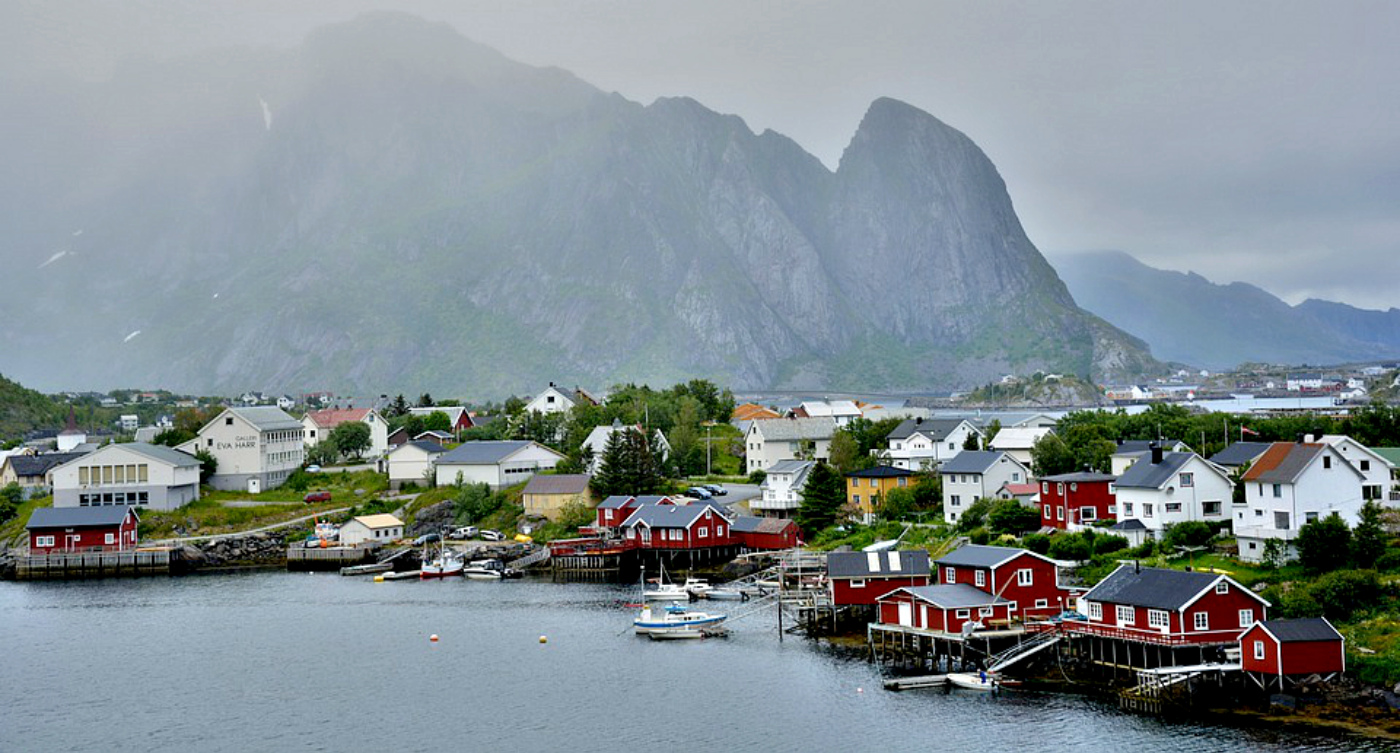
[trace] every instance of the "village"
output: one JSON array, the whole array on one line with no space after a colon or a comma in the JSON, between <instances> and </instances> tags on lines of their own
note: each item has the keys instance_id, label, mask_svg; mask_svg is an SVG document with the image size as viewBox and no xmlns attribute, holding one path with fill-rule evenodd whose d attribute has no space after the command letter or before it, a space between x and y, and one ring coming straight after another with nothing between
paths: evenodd
<instances>
[{"instance_id":1,"label":"village","mask_svg":"<svg viewBox=\"0 0 1400 753\"><path fill-rule=\"evenodd\" d=\"M38 579L179 573L192 551L202 566L257 564L373 575L377 580L440 575L445 551L491 578L526 570L561 579L626 581L658 572L732 581L727 592L775 612L810 637L856 636L890 674L890 689L953 685L991 693L1059 677L1114 693L1124 708L1157 712L1178 704L1297 703L1296 697L1319 697L1347 677L1349 656L1372 668L1389 665L1388 652L1351 644L1330 617L1350 620L1388 590L1395 532L1390 512L1400 505L1400 446L1363 443L1343 430L1353 424L1396 437L1400 417L1385 406L1254 418L1155 406L1135 418L1122 412L938 412L913 405L887 407L852 399L805 400L786 406L736 402L705 382L665 391L618 390L606 397L553 385L492 413L466 404L408 406L402 397L351 408L326 395L298 401L248 394L225 405L185 405L179 434L174 416L159 416L151 427L123 415L115 438L90 437L73 416L52 436L15 444L0 460L0 487L10 488L24 536L8 553L8 577ZM1280 592L1278 574L1316 570L1325 549L1356 593L1299 607L1303 588ZM267 518L196 523L201 510L268 511ZM684 599L705 599L712 586L693 578L698 588L675 587ZM1192 443L1193 426L1218 420L1222 427ZM1115 421L1120 434L1156 430L1153 440L1112 436Z\"/></svg>"}]
</instances>

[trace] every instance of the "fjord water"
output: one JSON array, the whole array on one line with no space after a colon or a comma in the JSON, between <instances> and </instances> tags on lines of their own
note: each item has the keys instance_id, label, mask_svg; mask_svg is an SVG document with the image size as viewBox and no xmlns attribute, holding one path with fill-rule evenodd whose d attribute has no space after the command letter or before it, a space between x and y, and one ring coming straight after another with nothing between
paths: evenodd
<instances>
[{"instance_id":1,"label":"fjord water","mask_svg":"<svg viewBox=\"0 0 1400 753\"><path fill-rule=\"evenodd\" d=\"M0 751L492 750L603 751L647 749L800 751L925 750L1159 751L1326 751L1390 749L1386 744L1352 738L1166 721L1118 712L1113 706L1071 695L1022 693L996 697L937 691L891 693L881 690L877 668L855 655L792 636L779 643L772 613L737 620L728 639L661 643L638 638L629 631L635 589L609 585L527 582L373 582L369 579L266 571L166 579L57 583L0 583L0 631L8 649L0 663Z\"/></svg>"}]
</instances>

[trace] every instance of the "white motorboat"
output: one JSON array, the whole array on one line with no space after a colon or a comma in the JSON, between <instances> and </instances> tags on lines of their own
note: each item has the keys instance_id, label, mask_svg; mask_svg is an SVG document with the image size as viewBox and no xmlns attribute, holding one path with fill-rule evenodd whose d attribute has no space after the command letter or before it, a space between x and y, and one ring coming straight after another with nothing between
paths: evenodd
<instances>
[{"instance_id":1,"label":"white motorboat","mask_svg":"<svg viewBox=\"0 0 1400 753\"><path fill-rule=\"evenodd\" d=\"M713 587L705 580L691 577L688 577L685 582L681 587L686 593L697 598L704 598L709 593L713 591Z\"/></svg>"},{"instance_id":2,"label":"white motorboat","mask_svg":"<svg viewBox=\"0 0 1400 753\"><path fill-rule=\"evenodd\" d=\"M946 676L949 682L956 687L985 692L997 689L999 682L995 675L984 672L977 673L950 673Z\"/></svg>"},{"instance_id":3,"label":"white motorboat","mask_svg":"<svg viewBox=\"0 0 1400 753\"><path fill-rule=\"evenodd\" d=\"M464 564L460 557L441 552L438 556L422 564L419 573L419 578L423 580L444 578L460 576L464 574Z\"/></svg>"},{"instance_id":4,"label":"white motorboat","mask_svg":"<svg viewBox=\"0 0 1400 753\"><path fill-rule=\"evenodd\" d=\"M687 633L699 633L701 629L720 625L727 618L726 614L705 612L686 608L679 605L669 605L657 612L649 605L645 605L634 622L634 630L639 635L649 635L679 633L678 638L698 637Z\"/></svg>"},{"instance_id":5,"label":"white motorboat","mask_svg":"<svg viewBox=\"0 0 1400 753\"><path fill-rule=\"evenodd\" d=\"M664 565L662 565L656 586L646 589L644 580L643 596L645 600L662 601L689 600L691 595L684 585L666 581Z\"/></svg>"},{"instance_id":6,"label":"white motorboat","mask_svg":"<svg viewBox=\"0 0 1400 753\"><path fill-rule=\"evenodd\" d=\"M469 579L482 580L499 580L505 577L505 569L500 561L496 559L473 560L463 571L463 575Z\"/></svg>"}]
</instances>

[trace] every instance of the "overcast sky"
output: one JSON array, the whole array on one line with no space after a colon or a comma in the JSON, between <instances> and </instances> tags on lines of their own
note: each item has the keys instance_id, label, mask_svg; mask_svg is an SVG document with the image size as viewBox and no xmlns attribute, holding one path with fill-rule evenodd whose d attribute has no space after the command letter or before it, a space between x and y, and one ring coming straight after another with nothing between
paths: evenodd
<instances>
[{"instance_id":1,"label":"overcast sky","mask_svg":"<svg viewBox=\"0 0 1400 753\"><path fill-rule=\"evenodd\" d=\"M1122 249L1155 266L1198 272L1217 282L1251 281L1293 302L1317 296L1373 308L1400 307L1400 2L1327 2L1015 3L906 1L808 2L617 0L393 0L240 0L140 0L54 3L14 0L0 5L0 75L47 64L98 75L123 54L165 55L230 43L291 47L313 27L389 6L450 23L465 35L527 63L563 67L601 88L647 103L659 96L688 95L717 110L742 116L755 131L771 128L790 136L833 168L870 100L886 95L910 102L969 134L998 165L1031 238L1048 256L1091 249Z\"/></svg>"}]
</instances>

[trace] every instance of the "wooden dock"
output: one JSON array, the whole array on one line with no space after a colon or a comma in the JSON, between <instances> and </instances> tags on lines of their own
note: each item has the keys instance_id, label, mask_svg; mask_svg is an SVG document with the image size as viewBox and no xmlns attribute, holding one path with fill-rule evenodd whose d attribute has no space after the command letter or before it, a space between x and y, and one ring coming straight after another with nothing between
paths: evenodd
<instances>
[{"instance_id":1,"label":"wooden dock","mask_svg":"<svg viewBox=\"0 0 1400 753\"><path fill-rule=\"evenodd\" d=\"M289 570L338 570L343 567L376 562L378 546L307 548L303 546L292 546L287 549L287 566Z\"/></svg>"},{"instance_id":2,"label":"wooden dock","mask_svg":"<svg viewBox=\"0 0 1400 753\"><path fill-rule=\"evenodd\" d=\"M168 549L142 551L98 552L31 555L19 558L16 564L16 580L58 580L159 575L170 575L172 566L172 552Z\"/></svg>"},{"instance_id":3,"label":"wooden dock","mask_svg":"<svg viewBox=\"0 0 1400 753\"><path fill-rule=\"evenodd\" d=\"M889 679L884 682L885 690L898 691L945 686L948 682L947 674L931 675Z\"/></svg>"}]
</instances>

